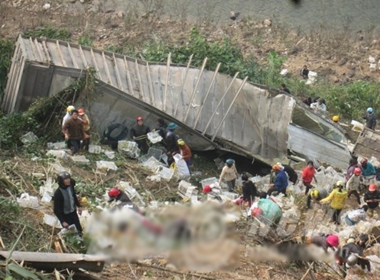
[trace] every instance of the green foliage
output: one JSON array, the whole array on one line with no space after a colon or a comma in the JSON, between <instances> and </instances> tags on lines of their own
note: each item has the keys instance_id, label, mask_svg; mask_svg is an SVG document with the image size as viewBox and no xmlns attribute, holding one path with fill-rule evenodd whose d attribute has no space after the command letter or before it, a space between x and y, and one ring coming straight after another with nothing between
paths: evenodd
<instances>
[{"instance_id":1,"label":"green foliage","mask_svg":"<svg viewBox=\"0 0 380 280\"><path fill-rule=\"evenodd\" d=\"M123 48L122 46L118 46L111 44L112 45L108 45L105 49L104 51L115 53L117 53L122 54L123 52Z\"/></svg>"},{"instance_id":2,"label":"green foliage","mask_svg":"<svg viewBox=\"0 0 380 280\"><path fill-rule=\"evenodd\" d=\"M286 59L284 57L280 57L276 52L272 51L267 54L266 59L266 65L265 65L263 70L264 74L260 83L265 85L269 87L273 87L278 88L278 85L282 83L283 82L283 78L279 74L282 68L282 66Z\"/></svg>"},{"instance_id":3,"label":"green foliage","mask_svg":"<svg viewBox=\"0 0 380 280\"><path fill-rule=\"evenodd\" d=\"M337 85L326 82L327 83L317 84L314 88L310 88L309 93L312 96L319 96L325 98L328 107L328 111L334 112L344 118L349 119L355 119L361 122L367 107L373 107L375 112L380 113L380 109L379 84L374 82L364 81L354 81L354 82L342 85Z\"/></svg>"},{"instance_id":4,"label":"green foliage","mask_svg":"<svg viewBox=\"0 0 380 280\"><path fill-rule=\"evenodd\" d=\"M6 84L7 74L10 68L11 64L11 60L13 52L13 45L11 41L3 39L0 39L0 100L2 100Z\"/></svg>"},{"instance_id":5,"label":"green foliage","mask_svg":"<svg viewBox=\"0 0 380 280\"><path fill-rule=\"evenodd\" d=\"M42 28L35 30L28 30L23 33L24 36L29 37L44 37L48 39L65 40L69 39L71 35L70 34L65 28L58 28L58 29L50 27L42 27Z\"/></svg>"},{"instance_id":6,"label":"green foliage","mask_svg":"<svg viewBox=\"0 0 380 280\"><path fill-rule=\"evenodd\" d=\"M89 47L93 47L93 41L89 36L85 35L84 35L79 38L78 43L80 45Z\"/></svg>"},{"instance_id":7,"label":"green foliage","mask_svg":"<svg viewBox=\"0 0 380 280\"><path fill-rule=\"evenodd\" d=\"M19 216L20 212L20 208L16 201L10 198L11 197L6 197L0 196L0 224L4 225L9 222L14 220Z\"/></svg>"},{"instance_id":8,"label":"green foliage","mask_svg":"<svg viewBox=\"0 0 380 280\"><path fill-rule=\"evenodd\" d=\"M29 131L33 131L40 126L35 120L26 113L22 113L20 114L11 114L3 116L0 120L0 146L2 149L7 148L13 148L21 145L20 137Z\"/></svg>"}]
</instances>

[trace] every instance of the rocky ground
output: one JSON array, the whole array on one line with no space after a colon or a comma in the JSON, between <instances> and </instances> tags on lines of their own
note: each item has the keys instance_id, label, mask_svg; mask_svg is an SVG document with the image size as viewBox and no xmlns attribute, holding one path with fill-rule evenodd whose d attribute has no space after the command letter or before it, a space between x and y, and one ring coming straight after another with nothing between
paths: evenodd
<instances>
[{"instance_id":1,"label":"rocky ground","mask_svg":"<svg viewBox=\"0 0 380 280\"><path fill-rule=\"evenodd\" d=\"M139 1L146 4L138 7L124 1L109 1L105 2L93 0L78 1L70 0L55 1L50 3L40 0L5 0L0 3L0 36L11 39L15 39L19 33L29 29L37 29L44 26L66 28L71 34L70 41L77 42L80 37L84 35L88 36L93 42L95 48L105 48L111 46L123 47L124 51L141 49L146 41L160 39L172 44L180 44L185 42L193 23L189 23L189 17L194 19L195 15L189 14L189 8L177 6L166 10L160 1ZM332 33L327 30L314 30L310 33L299 30L292 30L274 19L269 19L258 22L242 13L235 21L224 24L215 21L211 13L195 19L200 28L208 37L210 41L218 41L227 36L231 38L234 43L239 44L246 55L254 55L260 62L270 50L274 50L287 58L284 67L288 68L290 73L297 74L304 64L308 65L309 69L318 72L320 77L325 77L335 83L350 81L354 79L369 79L378 80L380 52L380 38L375 32L356 30L356 34L352 35L353 30L344 30L337 33ZM375 57L377 71L369 71L369 56ZM226 13L225 18L231 16Z\"/></svg>"}]
</instances>

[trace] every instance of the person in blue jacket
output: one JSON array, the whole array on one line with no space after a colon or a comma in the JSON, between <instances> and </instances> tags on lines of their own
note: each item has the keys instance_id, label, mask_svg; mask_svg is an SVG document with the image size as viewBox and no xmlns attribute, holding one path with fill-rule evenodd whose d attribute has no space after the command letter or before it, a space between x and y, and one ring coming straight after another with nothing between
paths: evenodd
<instances>
[{"instance_id":1,"label":"person in blue jacket","mask_svg":"<svg viewBox=\"0 0 380 280\"><path fill-rule=\"evenodd\" d=\"M267 193L269 196L275 191L279 193L283 193L286 197L286 191L288 184L288 178L283 167L276 164L272 166L272 168L276 175L274 182L274 184L270 184Z\"/></svg>"},{"instance_id":2,"label":"person in blue jacket","mask_svg":"<svg viewBox=\"0 0 380 280\"><path fill-rule=\"evenodd\" d=\"M367 187L371 184L375 183L376 170L372 163L370 162L365 158L363 158L360 163L361 163L362 174L363 178L363 184L366 188Z\"/></svg>"}]
</instances>

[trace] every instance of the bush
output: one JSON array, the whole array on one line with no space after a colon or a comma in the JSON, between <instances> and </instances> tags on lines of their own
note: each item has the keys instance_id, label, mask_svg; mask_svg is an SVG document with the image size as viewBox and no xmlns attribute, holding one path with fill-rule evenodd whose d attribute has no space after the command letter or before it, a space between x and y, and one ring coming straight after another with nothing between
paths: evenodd
<instances>
[{"instance_id":1,"label":"bush","mask_svg":"<svg viewBox=\"0 0 380 280\"><path fill-rule=\"evenodd\" d=\"M69 39L71 35L70 34L65 28L58 28L58 29L50 27L44 27L39 29L33 30L28 30L23 33L24 36L29 37L44 37L48 39L65 40Z\"/></svg>"},{"instance_id":2,"label":"bush","mask_svg":"<svg viewBox=\"0 0 380 280\"><path fill-rule=\"evenodd\" d=\"M2 100L6 84L7 76L7 74L10 68L11 64L11 60L13 52L13 44L11 41L7 40L0 39L0 100Z\"/></svg>"}]
</instances>

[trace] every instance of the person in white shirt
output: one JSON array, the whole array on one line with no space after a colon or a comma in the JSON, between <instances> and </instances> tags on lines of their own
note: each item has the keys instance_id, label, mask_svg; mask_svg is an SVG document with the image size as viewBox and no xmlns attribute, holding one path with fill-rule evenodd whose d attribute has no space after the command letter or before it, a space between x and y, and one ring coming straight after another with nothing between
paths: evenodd
<instances>
[{"instance_id":1,"label":"person in white shirt","mask_svg":"<svg viewBox=\"0 0 380 280\"><path fill-rule=\"evenodd\" d=\"M366 205L361 206L363 207L354 210L348 211L345 217L346 224L350 226L352 226L359 222L359 221L364 220L367 218L367 214L368 206Z\"/></svg>"},{"instance_id":2,"label":"person in white shirt","mask_svg":"<svg viewBox=\"0 0 380 280\"><path fill-rule=\"evenodd\" d=\"M323 115L326 113L327 108L325 102L325 100L321 98L316 102L312 103L311 102L310 108L314 110L317 113L319 113Z\"/></svg>"}]
</instances>

